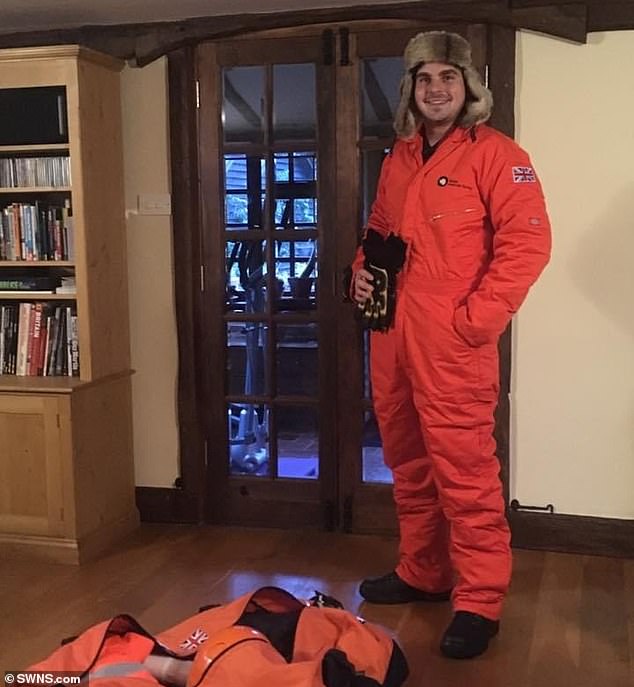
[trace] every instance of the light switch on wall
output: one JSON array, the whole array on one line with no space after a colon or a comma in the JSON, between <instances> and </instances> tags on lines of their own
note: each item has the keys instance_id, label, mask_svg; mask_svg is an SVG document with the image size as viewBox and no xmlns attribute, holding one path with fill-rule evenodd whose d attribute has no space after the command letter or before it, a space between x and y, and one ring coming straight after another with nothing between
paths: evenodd
<instances>
[{"instance_id":1,"label":"light switch on wall","mask_svg":"<svg viewBox=\"0 0 634 687\"><path fill-rule=\"evenodd\" d=\"M171 195L166 193L167 194L138 194L138 214L145 215L171 215Z\"/></svg>"}]
</instances>

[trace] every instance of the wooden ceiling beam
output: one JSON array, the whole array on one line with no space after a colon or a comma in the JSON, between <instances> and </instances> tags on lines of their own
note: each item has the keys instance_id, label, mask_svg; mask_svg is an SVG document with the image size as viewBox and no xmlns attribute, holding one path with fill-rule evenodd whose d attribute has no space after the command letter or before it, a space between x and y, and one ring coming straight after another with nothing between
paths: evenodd
<instances>
[{"instance_id":1,"label":"wooden ceiling beam","mask_svg":"<svg viewBox=\"0 0 634 687\"><path fill-rule=\"evenodd\" d=\"M629 30L634 29L634 2L630 0L582 0L587 9L588 32L619 30ZM546 6L567 5L571 0L509 0L511 9L536 8L542 8Z\"/></svg>"},{"instance_id":2,"label":"wooden ceiling beam","mask_svg":"<svg viewBox=\"0 0 634 687\"><path fill-rule=\"evenodd\" d=\"M310 24L340 23L358 20L410 20L460 22L483 21L499 12L508 12L506 0L420 0L416 2L393 3L386 5L360 6L314 9L272 13L256 13L195 18L181 21L111 25L87 26L71 29L54 29L43 31L0 34L0 47L24 47L30 45L49 45L59 43L78 43L136 63L139 67L172 50L195 42L233 37L244 33L289 28Z\"/></svg>"},{"instance_id":3,"label":"wooden ceiling beam","mask_svg":"<svg viewBox=\"0 0 634 687\"><path fill-rule=\"evenodd\" d=\"M511 10L512 18L511 25L519 29L527 29L572 41L585 44L587 37L587 9L585 4L579 2L539 7L532 7L516 8Z\"/></svg>"},{"instance_id":4,"label":"wooden ceiling beam","mask_svg":"<svg viewBox=\"0 0 634 687\"><path fill-rule=\"evenodd\" d=\"M227 38L246 33L289 28L312 24L340 23L367 20L407 20L439 25L453 23L483 23L536 31L568 40L584 43L588 31L634 29L634 0L580 0L576 2L561 0L420 0L383 5L363 5L272 13L257 13L197 18L179 21L83 27L70 29L52 29L44 31L0 34L0 48L75 43L90 47L142 66L175 49L207 40Z\"/></svg>"},{"instance_id":5,"label":"wooden ceiling beam","mask_svg":"<svg viewBox=\"0 0 634 687\"><path fill-rule=\"evenodd\" d=\"M634 29L634 2L631 0L622 0L615 2L608 0L601 2L588 2L588 30L593 32L598 31L629 30Z\"/></svg>"}]
</instances>

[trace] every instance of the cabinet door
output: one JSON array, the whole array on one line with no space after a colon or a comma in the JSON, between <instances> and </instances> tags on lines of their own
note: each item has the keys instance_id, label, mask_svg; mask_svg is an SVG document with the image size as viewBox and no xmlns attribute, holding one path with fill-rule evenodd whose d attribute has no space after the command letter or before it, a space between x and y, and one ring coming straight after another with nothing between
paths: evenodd
<instances>
[{"instance_id":1,"label":"cabinet door","mask_svg":"<svg viewBox=\"0 0 634 687\"><path fill-rule=\"evenodd\" d=\"M70 448L68 414L68 399L62 396L12 395L1 395L0 400L0 532L15 534L53 536L62 536L65 532L65 522L70 516L64 502L70 495L68 472L65 468L69 461Z\"/></svg>"}]
</instances>

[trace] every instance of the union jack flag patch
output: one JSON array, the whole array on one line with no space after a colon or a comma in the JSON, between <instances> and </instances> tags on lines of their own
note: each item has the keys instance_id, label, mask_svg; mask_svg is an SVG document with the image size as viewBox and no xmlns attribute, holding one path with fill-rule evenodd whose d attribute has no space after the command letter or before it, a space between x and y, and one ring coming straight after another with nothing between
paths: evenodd
<instances>
[{"instance_id":1,"label":"union jack flag patch","mask_svg":"<svg viewBox=\"0 0 634 687\"><path fill-rule=\"evenodd\" d=\"M199 628L193 631L188 638L183 641L179 646L180 649L187 650L191 650L196 649L203 643L208 639L208 634L203 630Z\"/></svg>"},{"instance_id":2,"label":"union jack flag patch","mask_svg":"<svg viewBox=\"0 0 634 687\"><path fill-rule=\"evenodd\" d=\"M525 183L536 182L536 176L534 171L532 167L512 167L513 181L515 183Z\"/></svg>"}]
</instances>

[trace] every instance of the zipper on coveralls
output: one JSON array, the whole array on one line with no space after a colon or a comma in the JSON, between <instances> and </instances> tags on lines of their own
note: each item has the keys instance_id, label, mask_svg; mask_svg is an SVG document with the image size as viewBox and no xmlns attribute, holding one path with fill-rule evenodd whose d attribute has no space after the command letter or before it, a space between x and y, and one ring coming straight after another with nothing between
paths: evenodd
<instances>
[{"instance_id":1,"label":"zipper on coveralls","mask_svg":"<svg viewBox=\"0 0 634 687\"><path fill-rule=\"evenodd\" d=\"M466 209L447 212L434 215L431 216L432 221L436 221L443 218L462 215L463 214L467 214L471 213L476 212L476 208L468 208Z\"/></svg>"}]
</instances>

